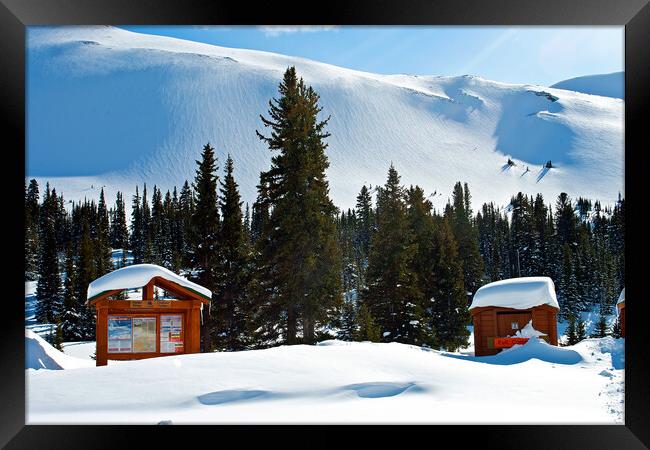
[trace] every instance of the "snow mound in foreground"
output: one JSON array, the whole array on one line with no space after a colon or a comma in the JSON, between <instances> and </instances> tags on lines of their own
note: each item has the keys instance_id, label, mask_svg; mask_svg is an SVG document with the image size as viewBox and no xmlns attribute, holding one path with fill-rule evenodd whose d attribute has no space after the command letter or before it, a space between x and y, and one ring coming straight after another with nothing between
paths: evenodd
<instances>
[{"instance_id":1,"label":"snow mound in foreground","mask_svg":"<svg viewBox=\"0 0 650 450\"><path fill-rule=\"evenodd\" d=\"M445 356L466 360L498 365L509 365L522 363L532 359L536 359L547 362L557 364L572 365L583 361L583 357L577 351L553 346L535 337L531 337L525 345L516 345L497 354L497 355L478 357L461 356L449 354L442 354Z\"/></svg>"},{"instance_id":2,"label":"snow mound in foreground","mask_svg":"<svg viewBox=\"0 0 650 450\"><path fill-rule=\"evenodd\" d=\"M257 350L180 355L132 361L74 370L27 370L27 424L154 424L163 422L176 424L259 423L449 423L556 423L622 423L624 383L624 370L613 370L607 355L601 352L598 339L584 345L561 349L535 341L491 358L501 363L522 361L530 357L567 362L579 353L584 360L577 364L557 364L536 360L511 365L475 364L490 358L450 358L435 350L397 343L338 343L330 340L327 345L296 345ZM615 342L602 340L602 347L615 347Z\"/></svg>"},{"instance_id":3,"label":"snow mound in foreground","mask_svg":"<svg viewBox=\"0 0 650 450\"><path fill-rule=\"evenodd\" d=\"M95 366L92 361L76 358L66 355L56 349L46 341L31 330L27 329L25 339L25 359L26 369L47 369L51 370L70 369Z\"/></svg>"}]
</instances>

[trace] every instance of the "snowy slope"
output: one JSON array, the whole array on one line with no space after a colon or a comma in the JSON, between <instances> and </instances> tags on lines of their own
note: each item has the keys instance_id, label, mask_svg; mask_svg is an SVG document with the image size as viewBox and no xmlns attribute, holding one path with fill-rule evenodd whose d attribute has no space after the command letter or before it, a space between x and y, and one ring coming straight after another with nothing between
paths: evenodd
<instances>
[{"instance_id":1,"label":"snowy slope","mask_svg":"<svg viewBox=\"0 0 650 450\"><path fill-rule=\"evenodd\" d=\"M328 155L331 163L328 172L331 194L338 207L352 207L362 183L383 184L391 160L396 166L405 184L420 184L428 193L437 192L433 205L443 207L456 181L468 181L475 206L489 200L505 206L515 192L543 193L550 202L562 191L611 203L623 188L623 101L540 86L505 84L470 76L461 77L382 75L355 71L313 61L264 52L226 48L165 37L139 34L111 27L33 28L28 35L28 176L36 176L41 184L48 180L69 199L96 198L102 185L111 203L117 190L125 191L127 203L137 184L148 183L170 188L192 178L202 146L208 141L216 148L222 167L227 153L233 155L237 179L245 201L253 202L260 171L268 168L271 155L254 133L262 129L258 114L264 114L286 67L294 64L299 74L320 93L324 116L331 115ZM549 158L557 168L546 171L541 167ZM515 168L505 165L508 155L518 164Z\"/></svg>"},{"instance_id":2,"label":"snowy slope","mask_svg":"<svg viewBox=\"0 0 650 450\"><path fill-rule=\"evenodd\" d=\"M316 346L285 346L263 350L174 356L127 362L111 363L107 366L66 370L27 370L27 424L90 423L126 424L187 423L544 423L623 424L624 375L623 340L606 339L588 339L572 347L558 348L534 340L496 356L481 358L443 353L402 344L349 343L338 341L326 341Z\"/></svg>"},{"instance_id":3,"label":"snowy slope","mask_svg":"<svg viewBox=\"0 0 650 450\"><path fill-rule=\"evenodd\" d=\"M94 362L86 358L79 358L68 355L56 349L36 333L32 330L26 329L25 342L25 359L26 369L32 369L36 370L43 369L53 370L86 368L94 366Z\"/></svg>"},{"instance_id":4,"label":"snowy slope","mask_svg":"<svg viewBox=\"0 0 650 450\"><path fill-rule=\"evenodd\" d=\"M594 95L623 99L625 91L624 76L624 72L613 72L615 73L583 76L561 81L550 86L554 88L569 90Z\"/></svg>"}]
</instances>

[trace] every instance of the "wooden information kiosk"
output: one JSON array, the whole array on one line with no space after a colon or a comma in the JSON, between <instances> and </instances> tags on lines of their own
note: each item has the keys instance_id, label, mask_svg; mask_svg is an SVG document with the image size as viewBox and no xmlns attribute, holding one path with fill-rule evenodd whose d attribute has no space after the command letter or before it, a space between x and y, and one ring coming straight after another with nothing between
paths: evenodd
<instances>
[{"instance_id":1,"label":"wooden information kiosk","mask_svg":"<svg viewBox=\"0 0 650 450\"><path fill-rule=\"evenodd\" d=\"M211 294L209 290L186 279L162 267L150 264L140 264L125 267L112 272L94 281L89 285L87 305L96 307L96 366L106 365L108 360L120 360L139 359L177 354L200 352L200 330L202 306L210 302ZM124 290L142 288L141 298L137 299L119 300L114 298ZM162 289L171 298L155 299L154 291L155 287Z\"/></svg>"}]
</instances>

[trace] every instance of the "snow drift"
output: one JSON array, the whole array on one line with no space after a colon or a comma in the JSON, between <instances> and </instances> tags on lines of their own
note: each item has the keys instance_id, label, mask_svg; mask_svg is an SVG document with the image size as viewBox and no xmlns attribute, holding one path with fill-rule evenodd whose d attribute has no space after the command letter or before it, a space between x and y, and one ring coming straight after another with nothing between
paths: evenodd
<instances>
[{"instance_id":1,"label":"snow drift","mask_svg":"<svg viewBox=\"0 0 650 450\"><path fill-rule=\"evenodd\" d=\"M495 355L477 357L467 356L460 356L449 354L445 354L445 356L472 361L490 364L505 365L519 364L534 359L550 363L570 365L576 364L582 361L581 355L574 350L553 346L535 337L529 337L529 339L524 345L515 345L511 348L505 349Z\"/></svg>"},{"instance_id":2,"label":"snow drift","mask_svg":"<svg viewBox=\"0 0 650 450\"><path fill-rule=\"evenodd\" d=\"M25 359L26 369L48 369L53 370L68 369L72 369L95 366L94 362L90 360L71 357L56 349L32 330L27 329L25 339Z\"/></svg>"},{"instance_id":3,"label":"snow drift","mask_svg":"<svg viewBox=\"0 0 650 450\"><path fill-rule=\"evenodd\" d=\"M316 346L297 345L250 351L183 355L124 362L109 362L108 366L68 371L28 370L27 424L100 423L114 424L201 423L544 423L622 423L623 399L623 370L613 366L608 352L620 352L622 340L596 339L568 348L552 347L536 340L493 357L474 358L457 355L455 359L436 351L408 345L332 341Z\"/></svg>"},{"instance_id":4,"label":"snow drift","mask_svg":"<svg viewBox=\"0 0 650 450\"><path fill-rule=\"evenodd\" d=\"M235 160L235 173L244 201L254 202L260 172L269 168L271 154L254 132L263 129L258 116L265 113L287 66L295 65L299 74L320 93L324 117L331 115L327 153L331 164L327 171L332 199L341 208L353 207L362 184L383 185L389 164L393 161L405 184L418 184L436 197L430 198L437 209L444 206L456 181L468 181L475 206L490 200L504 206L518 190L530 194L540 192L551 202L562 191L612 204L623 189L623 101L541 86L505 84L472 76L447 77L439 76L383 75L356 71L295 57L257 51L225 48L177 39L134 33L112 27L31 27L28 34L27 71L27 174L43 183L49 180L67 200L97 197L102 186L110 203L118 189L125 193L128 205L137 184L145 183L167 189L193 178L201 147L209 141L215 148L222 167L228 152ZM549 171L541 166L550 159L555 167ZM510 156L517 166L505 165Z\"/></svg>"}]
</instances>

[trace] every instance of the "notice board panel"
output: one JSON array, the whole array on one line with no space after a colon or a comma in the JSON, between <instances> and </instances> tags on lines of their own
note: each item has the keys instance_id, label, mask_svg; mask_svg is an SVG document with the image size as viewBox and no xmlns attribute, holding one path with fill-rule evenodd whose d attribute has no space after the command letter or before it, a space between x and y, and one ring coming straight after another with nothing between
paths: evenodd
<instances>
[{"instance_id":1,"label":"notice board panel","mask_svg":"<svg viewBox=\"0 0 650 450\"><path fill-rule=\"evenodd\" d=\"M183 353L184 349L183 320L183 316L179 314L180 315L161 315L160 318L161 322L160 327L160 353Z\"/></svg>"}]
</instances>

